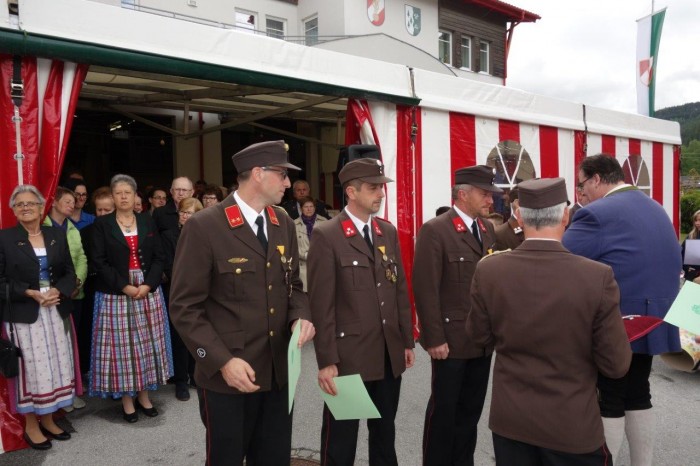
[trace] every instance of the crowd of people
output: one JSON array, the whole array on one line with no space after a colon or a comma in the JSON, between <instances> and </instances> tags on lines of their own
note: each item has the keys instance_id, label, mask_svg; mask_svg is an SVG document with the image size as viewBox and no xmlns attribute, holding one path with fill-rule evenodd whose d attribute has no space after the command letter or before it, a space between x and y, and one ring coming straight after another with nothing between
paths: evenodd
<instances>
[{"instance_id":1,"label":"crowd of people","mask_svg":"<svg viewBox=\"0 0 700 466\"><path fill-rule=\"evenodd\" d=\"M86 407L84 395L121 399L124 419L129 423L138 422L138 413L151 417L159 415L149 398L148 392L169 381L177 384L177 399L188 400L194 362L169 320L167 309L167 298L174 254L180 228L195 211L212 206L223 200L222 188L204 183L197 193L187 178L174 179L169 202L166 189L151 187L146 197L138 191L136 181L128 175L115 175L109 185L95 189L88 203L87 181L77 172L69 172L56 189L49 208L46 204L46 197L31 185L17 186L10 198L10 205L17 219L17 226L1 230L0 280L9 286L10 306L2 305L3 337L11 331L22 354L20 375L9 385L12 411L25 417L25 441L34 449L49 449L53 440L68 440L71 436L54 423L52 414L61 409L68 412ZM175 224L169 215L175 201L182 201L175 213Z\"/></svg>"},{"instance_id":2,"label":"crowd of people","mask_svg":"<svg viewBox=\"0 0 700 466\"><path fill-rule=\"evenodd\" d=\"M290 182L289 172L301 169L290 163L283 140L251 145L232 157L238 174L236 189L226 196L220 187L175 177L169 190L153 186L142 196L133 177L121 174L91 194L95 216L87 212L87 186L82 179L66 179L57 189L49 210L43 195L31 186L17 186L9 201L19 225L0 231L0 279L10 284L12 315L3 315L3 336L13 332L23 353L20 376L10 385L12 409L26 417L25 440L35 449L51 448L51 441L71 438L54 423L52 413L84 407L82 371L88 396L120 398L125 422L159 415L148 394L170 380L178 400L187 401L196 386L206 437L207 464L289 464L292 422L287 393L287 347L292 333L299 326L299 346L314 340L320 390L336 396L335 376L359 374L381 417L368 420L370 465L396 465L395 424L403 373L414 365L414 339L407 280L395 226L378 217L388 179L381 162L367 157L347 163L338 174L347 206L332 218L325 204L311 197L307 181ZM578 171L576 214L572 214L563 178L526 180L507 193L505 218L489 219L498 189L492 168L480 165L455 170L451 205L442 208L420 228L415 247L412 284L420 330L419 343L431 358L432 375L423 428L423 464L473 464L478 428L490 375L494 373L490 421L497 464L611 464L626 435L634 465L653 464L653 415L649 377L653 355L679 350L678 328L664 323L631 343L620 315L635 314L663 318L678 291L679 274L700 282L700 266L686 265L672 225L660 205L627 183L617 160L601 154L585 158ZM321 464L353 465L358 437L358 420L337 420L326 406L322 415ZM699 237L700 213L694 213L692 239ZM283 203L284 192L291 188L294 197ZM515 292L501 292L504 279Z\"/></svg>"}]
</instances>

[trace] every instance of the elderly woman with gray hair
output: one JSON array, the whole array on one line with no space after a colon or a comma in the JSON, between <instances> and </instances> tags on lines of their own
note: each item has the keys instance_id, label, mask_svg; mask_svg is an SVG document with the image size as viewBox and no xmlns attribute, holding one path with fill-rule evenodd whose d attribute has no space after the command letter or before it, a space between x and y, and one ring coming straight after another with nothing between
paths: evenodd
<instances>
[{"instance_id":1,"label":"elderly woman with gray hair","mask_svg":"<svg viewBox=\"0 0 700 466\"><path fill-rule=\"evenodd\" d=\"M51 439L67 440L72 437L55 424L51 413L73 405L76 389L77 373L73 349L75 338L70 318L72 306L70 297L76 289L76 278L65 232L61 229L40 225L45 199L33 185L22 185L15 188L10 198L10 205L18 221L17 226L0 230L0 290L4 299L9 293L9 310L3 298L2 331L4 337L13 333L15 342L22 352L19 375L7 381L12 411L24 415L26 421L24 439L33 448L43 450L51 448Z\"/></svg>"},{"instance_id":2,"label":"elderly woman with gray hair","mask_svg":"<svg viewBox=\"0 0 700 466\"><path fill-rule=\"evenodd\" d=\"M156 225L149 215L133 212L137 187L133 177L122 174L113 176L110 185L116 210L95 220L91 246L91 268L96 274L89 395L94 396L121 398L124 419L131 424L138 421L138 411L149 417L157 416L158 412L150 401L148 392L167 382L173 371L168 323L162 290L160 286L164 263L164 255Z\"/></svg>"}]
</instances>

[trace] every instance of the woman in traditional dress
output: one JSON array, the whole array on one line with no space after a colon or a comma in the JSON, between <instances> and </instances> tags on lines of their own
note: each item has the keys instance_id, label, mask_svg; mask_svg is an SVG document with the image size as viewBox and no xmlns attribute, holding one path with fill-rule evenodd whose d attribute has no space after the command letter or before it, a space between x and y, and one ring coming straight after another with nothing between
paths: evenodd
<instances>
[{"instance_id":1,"label":"woman in traditional dress","mask_svg":"<svg viewBox=\"0 0 700 466\"><path fill-rule=\"evenodd\" d=\"M65 232L61 229L40 225L45 199L33 185L21 185L14 190L10 198L10 205L18 221L17 227L0 230L0 286L3 296L9 284L10 310L3 305L3 335L7 338L13 330L15 342L22 352L19 375L8 383L12 411L24 415L26 421L24 439L32 448L44 450L52 447L51 439L68 440L72 436L56 425L51 414L60 409L72 406L76 392L76 368L74 356L74 334L70 318L72 307L71 296L76 288L76 278Z\"/></svg>"},{"instance_id":2,"label":"woman in traditional dress","mask_svg":"<svg viewBox=\"0 0 700 466\"><path fill-rule=\"evenodd\" d=\"M325 221L326 219L316 213L316 204L313 198L308 196L300 199L299 203L301 210L299 217L294 220L297 236L299 252L299 261L300 277L303 283L303 289L306 293L308 289L306 267L306 263L313 229L316 223L320 221Z\"/></svg>"},{"instance_id":3,"label":"woman in traditional dress","mask_svg":"<svg viewBox=\"0 0 700 466\"><path fill-rule=\"evenodd\" d=\"M149 215L133 213L137 187L133 177L119 174L113 177L110 185L116 208L115 212L97 218L94 224L91 249L91 268L96 274L89 396L122 398L123 418L130 423L138 421L137 409L150 418L159 413L150 401L148 392L167 382L173 372L168 323L163 295L160 287L164 262L163 251L155 223Z\"/></svg>"}]
</instances>

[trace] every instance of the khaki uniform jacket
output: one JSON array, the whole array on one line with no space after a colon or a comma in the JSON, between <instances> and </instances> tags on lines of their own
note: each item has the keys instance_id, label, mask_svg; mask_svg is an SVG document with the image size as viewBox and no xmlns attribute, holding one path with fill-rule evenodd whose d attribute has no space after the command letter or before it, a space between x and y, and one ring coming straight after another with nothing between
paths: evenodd
<instances>
[{"instance_id":1,"label":"khaki uniform jacket","mask_svg":"<svg viewBox=\"0 0 700 466\"><path fill-rule=\"evenodd\" d=\"M287 383L287 352L291 323L298 318L311 320L308 305L298 273L298 249L293 222L283 210L274 208L278 225L267 214L268 249L267 254L242 215L232 195L219 204L198 212L189 219L182 229L174 259L170 292L170 312L173 323L196 361L195 380L200 387L222 393L240 393L225 383L220 370L232 357L241 358L250 364L255 372L255 383L261 387L260 391L270 391L273 373L279 388ZM286 274L292 285L291 296L285 278Z\"/></svg>"},{"instance_id":2,"label":"khaki uniform jacket","mask_svg":"<svg viewBox=\"0 0 700 466\"><path fill-rule=\"evenodd\" d=\"M448 343L450 358L465 359L482 357L491 353L490 348L476 347L466 336L465 322L470 309L469 292L474 271L478 262L494 246L495 238L492 223L483 219L479 219L483 249L478 243L470 231L464 225L455 209L451 207L449 211L425 223L419 231L416 246L412 281L417 314L419 319L421 332L420 343L426 349Z\"/></svg>"},{"instance_id":3,"label":"khaki uniform jacket","mask_svg":"<svg viewBox=\"0 0 700 466\"><path fill-rule=\"evenodd\" d=\"M521 230L519 233L515 233L514 228L519 228L516 220L513 226L510 220L494 228L495 230L496 241L495 250L500 250L514 249L520 245L524 240L524 234Z\"/></svg>"},{"instance_id":4,"label":"khaki uniform jacket","mask_svg":"<svg viewBox=\"0 0 700 466\"><path fill-rule=\"evenodd\" d=\"M627 372L631 359L631 350L619 311L619 290L610 267L572 254L557 241L526 240L517 250L484 259L477 267L471 291L472 309L468 322L468 335L476 344L488 347L495 344L496 355L489 426L493 432L504 437L544 448L577 454L593 452L605 443L596 390L598 371L607 377L620 378Z\"/></svg>"},{"instance_id":5,"label":"khaki uniform jacket","mask_svg":"<svg viewBox=\"0 0 700 466\"><path fill-rule=\"evenodd\" d=\"M405 275L400 253L396 229L389 223L380 219L373 220L372 234L374 254L371 255L361 231L357 231L346 212L342 211L338 216L315 226L308 256L309 295L316 334L314 342L319 370L336 363L340 375L360 374L364 382L384 379L385 345L390 357L393 375L397 377L405 371L405 349L414 347L410 306Z\"/></svg>"}]
</instances>

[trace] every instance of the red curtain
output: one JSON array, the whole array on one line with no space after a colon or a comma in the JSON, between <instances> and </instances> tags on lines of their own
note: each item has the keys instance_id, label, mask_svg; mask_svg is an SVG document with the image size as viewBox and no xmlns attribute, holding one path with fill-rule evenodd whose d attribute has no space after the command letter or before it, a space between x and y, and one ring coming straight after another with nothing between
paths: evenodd
<instances>
[{"instance_id":1,"label":"red curtain","mask_svg":"<svg viewBox=\"0 0 700 466\"><path fill-rule=\"evenodd\" d=\"M47 199L47 210L51 203L64 159L79 93L88 68L84 65L32 57L21 57L21 76L24 87L24 95L19 109L22 153L25 157L22 164L23 183L35 185ZM12 55L0 54L0 228L7 228L16 224L16 219L9 205L9 198L18 183L19 177L15 155L18 151L14 117L14 105L11 99L10 85L15 64ZM0 376L0 453L27 447L22 437L23 427L23 417L10 413L7 389L7 380Z\"/></svg>"}]
</instances>

